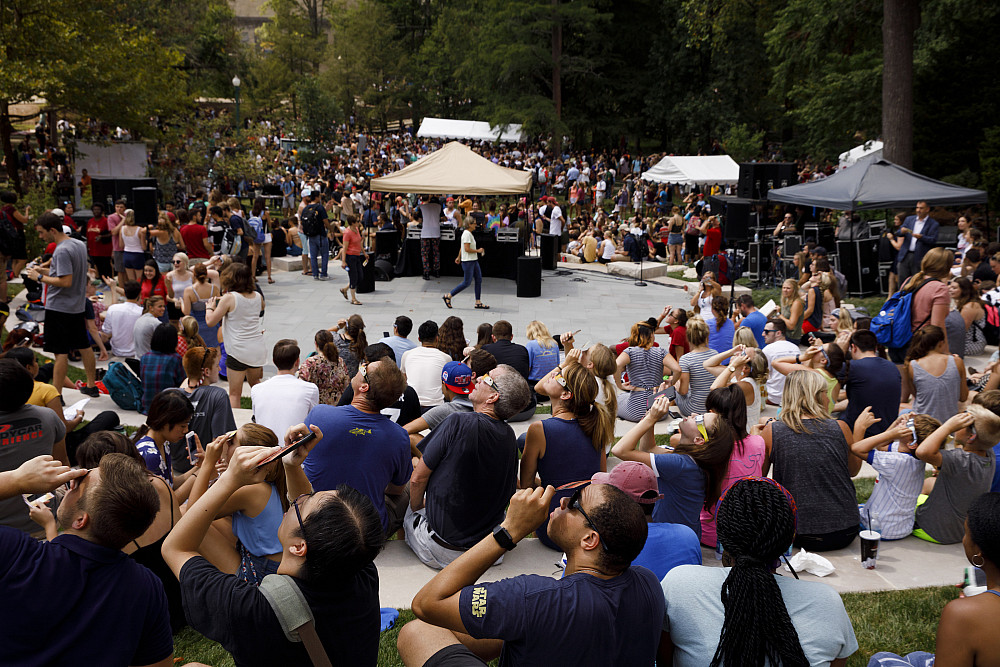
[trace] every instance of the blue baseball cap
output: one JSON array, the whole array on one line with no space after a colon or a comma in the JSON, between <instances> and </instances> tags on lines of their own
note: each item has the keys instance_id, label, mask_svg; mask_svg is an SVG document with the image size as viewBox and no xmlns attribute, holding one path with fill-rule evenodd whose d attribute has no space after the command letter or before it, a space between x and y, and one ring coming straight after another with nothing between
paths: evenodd
<instances>
[{"instance_id":1,"label":"blue baseball cap","mask_svg":"<svg viewBox=\"0 0 1000 667\"><path fill-rule=\"evenodd\" d=\"M457 394L469 395L473 388L471 368L462 362L452 361L445 364L442 371L442 381L448 389Z\"/></svg>"}]
</instances>

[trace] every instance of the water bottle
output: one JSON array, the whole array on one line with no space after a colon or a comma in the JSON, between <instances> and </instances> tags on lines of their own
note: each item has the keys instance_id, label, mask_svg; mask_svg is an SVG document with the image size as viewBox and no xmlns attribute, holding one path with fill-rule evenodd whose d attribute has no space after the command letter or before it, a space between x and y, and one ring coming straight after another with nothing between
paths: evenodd
<instances>
[{"instance_id":1,"label":"water bottle","mask_svg":"<svg viewBox=\"0 0 1000 667\"><path fill-rule=\"evenodd\" d=\"M754 238L754 242L757 243L759 242L759 231L755 231Z\"/></svg>"},{"instance_id":2,"label":"water bottle","mask_svg":"<svg viewBox=\"0 0 1000 667\"><path fill-rule=\"evenodd\" d=\"M722 560L723 550L723 546L720 540L717 540L717 544L715 550L715 560Z\"/></svg>"}]
</instances>

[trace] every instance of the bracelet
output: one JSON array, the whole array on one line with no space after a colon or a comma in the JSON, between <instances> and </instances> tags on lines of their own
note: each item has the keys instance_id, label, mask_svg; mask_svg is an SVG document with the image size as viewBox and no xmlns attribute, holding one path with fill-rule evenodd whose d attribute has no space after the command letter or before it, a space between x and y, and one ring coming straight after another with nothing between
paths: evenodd
<instances>
[{"instance_id":1,"label":"bracelet","mask_svg":"<svg viewBox=\"0 0 1000 667\"><path fill-rule=\"evenodd\" d=\"M795 363L800 363L800 356L798 353L795 358Z\"/></svg>"}]
</instances>

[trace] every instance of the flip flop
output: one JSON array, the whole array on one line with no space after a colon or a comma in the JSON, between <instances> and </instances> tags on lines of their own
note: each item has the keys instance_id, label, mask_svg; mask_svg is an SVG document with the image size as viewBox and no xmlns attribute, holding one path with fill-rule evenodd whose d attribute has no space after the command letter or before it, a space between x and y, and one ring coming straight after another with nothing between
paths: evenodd
<instances>
[{"instance_id":1,"label":"flip flop","mask_svg":"<svg viewBox=\"0 0 1000 667\"><path fill-rule=\"evenodd\" d=\"M449 309L452 309L452 303L451 296L447 294L442 296L442 298L446 305Z\"/></svg>"},{"instance_id":2,"label":"flip flop","mask_svg":"<svg viewBox=\"0 0 1000 667\"><path fill-rule=\"evenodd\" d=\"M268 279L268 283L270 284L274 284L275 283L274 279L269 277Z\"/></svg>"},{"instance_id":3,"label":"flip flop","mask_svg":"<svg viewBox=\"0 0 1000 667\"><path fill-rule=\"evenodd\" d=\"M359 301L355 300L349 302L354 305L363 305L363 303Z\"/></svg>"},{"instance_id":4,"label":"flip flop","mask_svg":"<svg viewBox=\"0 0 1000 667\"><path fill-rule=\"evenodd\" d=\"M339 290L345 299L346 300L350 300L347 293L348 289L349 288L345 287Z\"/></svg>"},{"instance_id":5,"label":"flip flop","mask_svg":"<svg viewBox=\"0 0 1000 667\"><path fill-rule=\"evenodd\" d=\"M482 303L479 303L474 305L475 310L476 309L490 309L490 306Z\"/></svg>"}]
</instances>

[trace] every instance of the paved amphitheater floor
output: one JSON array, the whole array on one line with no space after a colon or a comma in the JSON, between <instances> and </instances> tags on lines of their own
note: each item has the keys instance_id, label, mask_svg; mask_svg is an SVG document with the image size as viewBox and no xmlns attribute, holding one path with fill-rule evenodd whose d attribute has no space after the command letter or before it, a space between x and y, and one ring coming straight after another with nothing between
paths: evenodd
<instances>
[{"instance_id":1,"label":"paved amphitheater floor","mask_svg":"<svg viewBox=\"0 0 1000 667\"><path fill-rule=\"evenodd\" d=\"M460 278L450 277L425 281L419 277L377 282L375 292L357 295L363 306L351 306L338 292L347 282L346 273L331 261L329 282L320 282L296 272L274 271L274 285L263 283L266 305L264 333L268 349L280 338L296 338L306 353L313 351L312 334L356 312L364 318L369 342L375 342L391 329L395 317L403 313L414 321L413 340L420 323L431 318L440 324L449 314L463 318L466 338L474 338L476 328L481 322L511 321L517 342L523 343L526 324L535 319L545 322L553 334L580 329L577 340L581 346L589 341L613 344L627 334L632 323L659 314L665 306L688 306L690 296L683 290L683 282L667 278L645 278L646 287L635 286L633 278L608 274L602 265L560 264L556 271L543 271L541 293L539 298L517 298L515 281L497 278L483 279L483 301L492 307L487 311L474 309L472 287L453 298L454 309L448 310L440 296L460 283ZM840 592L888 590L952 584L960 581L967 562L961 545L934 545L911 537L881 544L878 569L866 570L861 567L858 540L845 549L823 554L836 568L834 573L821 579L804 572L799 577L823 581ZM381 606L409 608L414 594L437 572L421 564L402 541L392 540L376 561L380 574ZM560 555L533 539L527 539L481 578L486 581L524 574L558 576ZM86 412L91 416L105 409L118 409L107 396L90 401ZM139 413L119 411L123 423L137 425L145 420ZM966 364L982 370L992 347L984 355L966 360ZM704 564L721 566L713 550L703 549ZM78 391L66 389L63 396L68 405L83 397ZM238 424L250 422L250 410L235 410ZM632 425L619 419L615 431L620 437ZM512 425L517 435L525 431L530 422ZM866 463L860 476L874 476L874 472ZM271 364L265 367L265 378L275 373ZM6 328L13 328L17 321L11 316ZM764 413L773 415L774 408L768 408ZM21 295L13 305L24 303ZM618 462L610 456L609 467ZM655 431L663 433L663 423Z\"/></svg>"}]
</instances>

